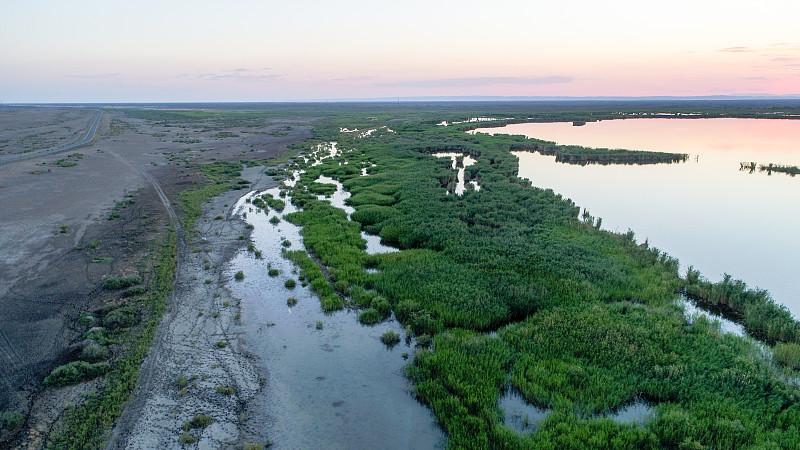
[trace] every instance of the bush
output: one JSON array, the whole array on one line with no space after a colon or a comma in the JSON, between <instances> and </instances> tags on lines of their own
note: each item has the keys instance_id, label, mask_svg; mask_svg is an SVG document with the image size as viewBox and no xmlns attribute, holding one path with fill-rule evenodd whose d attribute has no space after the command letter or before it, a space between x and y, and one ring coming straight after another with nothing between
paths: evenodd
<instances>
[{"instance_id":1,"label":"bush","mask_svg":"<svg viewBox=\"0 0 800 450\"><path fill-rule=\"evenodd\" d=\"M274 269L269 269L268 274L269 276L274 277L278 275L280 270L272 268Z\"/></svg>"},{"instance_id":2,"label":"bush","mask_svg":"<svg viewBox=\"0 0 800 450\"><path fill-rule=\"evenodd\" d=\"M116 290L130 287L142 283L142 279L136 275L132 277L119 277L106 279L103 283L103 287L108 290Z\"/></svg>"},{"instance_id":3,"label":"bush","mask_svg":"<svg viewBox=\"0 0 800 450\"><path fill-rule=\"evenodd\" d=\"M237 271L234 277L236 281L241 281L244 279L244 275L243 271L239 270L241 271Z\"/></svg>"},{"instance_id":4,"label":"bush","mask_svg":"<svg viewBox=\"0 0 800 450\"><path fill-rule=\"evenodd\" d=\"M291 279L287 279L284 284L286 288L293 288L296 286L296 282L294 279L290 278Z\"/></svg>"},{"instance_id":5,"label":"bush","mask_svg":"<svg viewBox=\"0 0 800 450\"><path fill-rule=\"evenodd\" d=\"M105 362L92 364L84 361L75 361L55 368L44 380L43 383L48 386L65 386L79 383L80 382L95 378L106 373L110 370L110 365Z\"/></svg>"},{"instance_id":6,"label":"bush","mask_svg":"<svg viewBox=\"0 0 800 450\"><path fill-rule=\"evenodd\" d=\"M293 297L289 297L287 300L287 305L291 307L296 305L298 301L297 298Z\"/></svg>"},{"instance_id":7,"label":"bush","mask_svg":"<svg viewBox=\"0 0 800 450\"><path fill-rule=\"evenodd\" d=\"M132 326L136 324L136 311L130 307L122 307L109 312L103 319L103 325L108 328L124 328Z\"/></svg>"},{"instance_id":8,"label":"bush","mask_svg":"<svg viewBox=\"0 0 800 450\"><path fill-rule=\"evenodd\" d=\"M97 362L105 360L110 356L110 351L106 347L94 344L83 348L80 358L85 361L92 362Z\"/></svg>"},{"instance_id":9,"label":"bush","mask_svg":"<svg viewBox=\"0 0 800 450\"><path fill-rule=\"evenodd\" d=\"M269 222L274 225L278 224L280 221L280 219L276 216L272 216L274 217L270 218Z\"/></svg>"}]
</instances>

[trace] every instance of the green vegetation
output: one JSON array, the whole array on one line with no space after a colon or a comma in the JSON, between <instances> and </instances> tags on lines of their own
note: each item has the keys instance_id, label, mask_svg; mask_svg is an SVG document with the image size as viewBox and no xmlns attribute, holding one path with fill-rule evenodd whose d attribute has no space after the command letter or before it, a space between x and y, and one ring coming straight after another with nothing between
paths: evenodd
<instances>
[{"instance_id":1,"label":"green vegetation","mask_svg":"<svg viewBox=\"0 0 800 450\"><path fill-rule=\"evenodd\" d=\"M795 370L800 370L800 345L793 343L777 343L774 348L774 357L779 363Z\"/></svg>"},{"instance_id":2,"label":"green vegetation","mask_svg":"<svg viewBox=\"0 0 800 450\"><path fill-rule=\"evenodd\" d=\"M240 281L241 281L244 279L244 275L243 271L240 270L239 272L238 270L234 276L235 280Z\"/></svg>"},{"instance_id":3,"label":"green vegetation","mask_svg":"<svg viewBox=\"0 0 800 450\"><path fill-rule=\"evenodd\" d=\"M112 362L98 391L89 395L84 402L67 413L61 425L50 434L47 448L78 449L103 447L107 430L121 412L124 405L134 392L141 364L154 338L156 330L166 307L167 296L171 293L174 276L177 250L174 231L170 230L165 240L160 246L154 258L149 291L140 302L141 323L136 327L112 331L115 338L125 343L121 350L121 355ZM88 338L102 338L106 332L101 333ZM104 370L99 366L94 366L94 370Z\"/></svg>"},{"instance_id":4,"label":"green vegetation","mask_svg":"<svg viewBox=\"0 0 800 450\"><path fill-rule=\"evenodd\" d=\"M286 288L293 288L296 286L296 282L294 279L290 278L291 279L287 279L284 284Z\"/></svg>"},{"instance_id":5,"label":"green vegetation","mask_svg":"<svg viewBox=\"0 0 800 450\"><path fill-rule=\"evenodd\" d=\"M394 313L418 345L408 370L417 398L430 407L449 437L449 448L738 448L756 446L792 447L800 445L796 424L800 422L800 390L747 339L726 334L702 317L689 322L675 301L680 291L727 305L742 305L740 318L768 342L793 342L797 324L768 298L727 280L716 287L692 273L682 280L677 261L655 248L637 245L630 234L611 233L578 218L579 208L551 190L539 189L516 177L519 161L510 152L516 149L548 151L546 143L517 136L466 135L468 125L444 127L416 118L391 122L394 132L363 139L338 131L339 127L364 127L357 117L318 126L316 140L339 142L339 147L355 149L316 165L300 163L292 167L306 171L289 191L292 203L302 209L284 218L300 226L308 253L284 251L300 268L323 304L344 298L361 308L360 321L373 324ZM550 411L533 434L520 435L503 424L497 402L506 385L520 392L527 401ZM681 155L559 147L558 152L571 162L641 163L683 160ZM450 161L429 156L438 151L460 152L477 160L465 170L467 179L479 179L483 189L458 196L446 194L455 174ZM337 179L352 196L346 201L357 209L349 221L343 211L317 198L315 180L322 175ZM640 427L600 417L640 399L653 407L654 419ZM402 250L394 253L367 255L361 229ZM780 346L775 359L790 367L792 348ZM399 342L399 333L382 335L381 341ZM376 164L369 176L361 176L360 167Z\"/></svg>"},{"instance_id":6,"label":"green vegetation","mask_svg":"<svg viewBox=\"0 0 800 450\"><path fill-rule=\"evenodd\" d=\"M381 342L390 347L392 347L400 342L400 335L392 330L388 330L382 334L380 338Z\"/></svg>"},{"instance_id":7,"label":"green vegetation","mask_svg":"<svg viewBox=\"0 0 800 450\"><path fill-rule=\"evenodd\" d=\"M75 384L95 378L108 372L110 368L109 364L104 362L98 363L89 363L85 361L74 361L67 364L57 367L44 379L43 384L47 386L63 386Z\"/></svg>"},{"instance_id":8,"label":"green vegetation","mask_svg":"<svg viewBox=\"0 0 800 450\"><path fill-rule=\"evenodd\" d=\"M183 428L186 432L190 429L205 428L209 426L213 423L213 419L206 415L202 414L196 414L190 421L184 422Z\"/></svg>"},{"instance_id":9,"label":"green vegetation","mask_svg":"<svg viewBox=\"0 0 800 450\"><path fill-rule=\"evenodd\" d=\"M800 174L800 167L794 166L781 165L777 164L770 163L766 165L760 165L759 168L760 171L764 171L770 174L773 172L785 173L793 177L794 176Z\"/></svg>"},{"instance_id":10,"label":"green vegetation","mask_svg":"<svg viewBox=\"0 0 800 450\"><path fill-rule=\"evenodd\" d=\"M83 348L81 354L81 359L88 362L93 363L99 362L108 359L110 355L110 351L106 347L99 345L94 344Z\"/></svg>"},{"instance_id":11,"label":"green vegetation","mask_svg":"<svg viewBox=\"0 0 800 450\"><path fill-rule=\"evenodd\" d=\"M212 198L230 189L240 189L244 186L239 181L245 181L239 178L241 175L242 164L237 162L216 162L199 165L199 167L211 184L205 186L197 189L182 191L179 195L179 199L185 216L182 221L183 227L188 230L193 229L196 221L202 214L202 210L201 205Z\"/></svg>"},{"instance_id":12,"label":"green vegetation","mask_svg":"<svg viewBox=\"0 0 800 450\"><path fill-rule=\"evenodd\" d=\"M124 328L131 327L137 323L137 314L135 308L126 306L108 312L103 319L103 325L109 329Z\"/></svg>"},{"instance_id":13,"label":"green vegetation","mask_svg":"<svg viewBox=\"0 0 800 450\"><path fill-rule=\"evenodd\" d=\"M298 299L294 297L289 297L287 300L287 306L291 307L296 305L298 301Z\"/></svg>"},{"instance_id":14,"label":"green vegetation","mask_svg":"<svg viewBox=\"0 0 800 450\"><path fill-rule=\"evenodd\" d=\"M130 287L135 285L142 284L142 279L138 276L134 276L132 277L127 277L111 278L104 280L103 285L104 288L110 290L117 290Z\"/></svg>"},{"instance_id":15,"label":"green vegetation","mask_svg":"<svg viewBox=\"0 0 800 450\"><path fill-rule=\"evenodd\" d=\"M232 395L236 392L235 391L232 387L228 386L217 385L215 391L219 394L220 394L228 396Z\"/></svg>"},{"instance_id":16,"label":"green vegetation","mask_svg":"<svg viewBox=\"0 0 800 450\"><path fill-rule=\"evenodd\" d=\"M719 309L743 324L748 333L770 343L781 342L791 342L800 343L800 323L794 320L791 314L785 306L775 304L766 290L750 290L742 280L733 280L730 275L725 274L723 280L717 283L712 283L702 278L691 266L687 271L685 293L700 303Z\"/></svg>"}]
</instances>

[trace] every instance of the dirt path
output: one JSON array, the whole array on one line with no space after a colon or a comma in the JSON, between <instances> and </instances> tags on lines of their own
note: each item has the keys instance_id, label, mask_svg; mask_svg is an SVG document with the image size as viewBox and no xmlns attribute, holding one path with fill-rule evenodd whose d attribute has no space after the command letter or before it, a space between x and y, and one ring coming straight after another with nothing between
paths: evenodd
<instances>
[{"instance_id":1,"label":"dirt path","mask_svg":"<svg viewBox=\"0 0 800 450\"><path fill-rule=\"evenodd\" d=\"M247 415L245 405L261 387L262 381L250 358L243 350L238 321L238 304L224 287L230 276L225 273L226 263L246 241L238 238L247 234L244 222L230 219L230 210L244 191L228 191L204 206L204 213L198 223L199 234L190 245L179 246L180 267L177 274L174 292L152 348L142 366L137 391L115 426L107 449L181 448L182 425L198 414L210 416L214 422L203 431L198 445L202 448L223 448L240 444L242 427ZM243 177L255 183L255 188L261 189L276 184L257 168L244 170ZM219 215L223 215L225 220L214 220ZM200 435L197 430L190 434Z\"/></svg>"}]
</instances>

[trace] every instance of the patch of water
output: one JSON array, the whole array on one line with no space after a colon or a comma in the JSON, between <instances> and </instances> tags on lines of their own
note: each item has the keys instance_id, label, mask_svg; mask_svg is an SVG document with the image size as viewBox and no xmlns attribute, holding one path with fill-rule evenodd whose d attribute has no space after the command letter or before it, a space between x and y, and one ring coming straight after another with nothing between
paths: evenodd
<instances>
[{"instance_id":1,"label":"patch of water","mask_svg":"<svg viewBox=\"0 0 800 450\"><path fill-rule=\"evenodd\" d=\"M499 403L499 407L503 413L504 424L510 428L520 433L527 433L535 431L551 409L543 409L529 403L525 399L515 388L507 387L500 398Z\"/></svg>"},{"instance_id":2,"label":"patch of water","mask_svg":"<svg viewBox=\"0 0 800 450\"><path fill-rule=\"evenodd\" d=\"M321 176L315 181L319 183L336 184L337 190L328 198L321 196L317 198L321 200L329 200L332 206L342 209L346 212L348 220L355 209L350 206L345 204L345 200L352 195L344 189L342 184L336 180L326 176ZM369 234L362 230L361 235L366 241L366 253L371 254L386 253L398 251L400 249L382 244L379 236Z\"/></svg>"},{"instance_id":3,"label":"patch of water","mask_svg":"<svg viewBox=\"0 0 800 450\"><path fill-rule=\"evenodd\" d=\"M465 178L465 168L476 163L477 161L468 155L452 152L443 152L439 153L435 153L432 155L440 158L447 157L451 158L452 162L452 169L457 170L457 184L454 190L454 194L461 196L466 191ZM462 164L458 162L459 157L463 157ZM476 186L478 185L477 181L470 181ZM478 186L476 190L480 189Z\"/></svg>"},{"instance_id":4,"label":"patch of water","mask_svg":"<svg viewBox=\"0 0 800 450\"><path fill-rule=\"evenodd\" d=\"M227 276L241 270L244 274L244 281L228 283L230 290L241 302L241 320L248 351L257 357L257 363L266 375L266 386L251 406L251 420L258 420L264 436L272 441L275 448L443 448L446 439L428 409L414 399L402 370L406 364L403 353L412 353L412 348L402 343L390 350L379 341L380 335L389 328L403 336L404 330L396 321L388 321L372 328L359 325L356 312L347 310L328 315L322 312L318 298L306 287L286 288L284 282L289 278L297 279L297 270L292 263L281 256L284 241L290 241L289 249L303 249L298 227L284 220L274 225L268 220L282 215L272 210L258 211L246 202L246 198L267 193L277 196L279 190L275 188L262 192L250 192L237 203L235 213L249 212L244 220L253 225L252 242L264 257L258 260L253 252L241 251L231 262ZM284 213L294 212L296 207L287 203ZM298 300L292 307L286 303L290 296ZM279 273L274 278L266 273L275 268Z\"/></svg>"},{"instance_id":5,"label":"patch of water","mask_svg":"<svg viewBox=\"0 0 800 450\"><path fill-rule=\"evenodd\" d=\"M738 336L745 336L746 332L743 326L726 318L720 314L702 309L695 302L683 295L681 295L678 302L684 309L685 314L690 323L693 323L697 317L704 317L712 323L716 323L721 331L725 333L731 333Z\"/></svg>"},{"instance_id":6,"label":"patch of water","mask_svg":"<svg viewBox=\"0 0 800 450\"><path fill-rule=\"evenodd\" d=\"M626 406L617 409L616 411L602 415L602 417L609 418L622 423L633 423L639 426L643 426L645 422L649 421L655 417L655 412L652 406L643 400L637 398L635 401Z\"/></svg>"},{"instance_id":7,"label":"patch of water","mask_svg":"<svg viewBox=\"0 0 800 450\"><path fill-rule=\"evenodd\" d=\"M504 425L520 433L529 433L535 431L552 408L543 409L528 402L517 389L512 386L506 386L499 400L498 405L502 412ZM632 402L615 410L593 416L597 418L608 418L621 423L632 423L642 427L646 422L654 418L655 414L653 407L642 399L637 398Z\"/></svg>"}]
</instances>

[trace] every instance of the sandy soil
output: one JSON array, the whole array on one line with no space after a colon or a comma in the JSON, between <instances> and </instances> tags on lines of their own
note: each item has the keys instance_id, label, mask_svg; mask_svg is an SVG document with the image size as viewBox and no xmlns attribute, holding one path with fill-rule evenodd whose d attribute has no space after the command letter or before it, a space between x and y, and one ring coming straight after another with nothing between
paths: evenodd
<instances>
[{"instance_id":1,"label":"sandy soil","mask_svg":"<svg viewBox=\"0 0 800 450\"><path fill-rule=\"evenodd\" d=\"M202 180L193 162L274 157L286 151L289 143L309 137L309 121L272 119L261 128L224 128L235 137L213 137L221 130L134 120L110 108L105 113L95 141L69 153L76 164L64 167L55 163L68 155L64 154L40 157L3 165L0 169L0 301L0 410L23 412L28 422L25 430L16 437L19 446L38 448L67 403L78 403L87 385L61 389L42 389L41 380L54 366L73 360L80 347L80 336L85 330L75 323L80 313L95 310L115 297L98 286L105 277L136 274L171 217L157 193L160 189L174 205L178 192L193 187ZM74 136L76 140L85 135L94 113L27 108L8 114L5 106L0 115L0 137L36 133L38 129L52 138L57 133L47 133L54 127L62 127L63 136ZM215 284L201 286L212 290L220 277L211 272L199 279L212 278ZM181 281L175 295L180 298L183 289L195 290ZM180 273L179 280L192 280L193 276ZM211 332L205 325L193 332ZM21 151L16 147L2 151L12 153ZM187 255L186 269L194 270ZM134 200L121 208L117 202ZM107 220L113 212L120 218ZM231 351L237 347L231 340Z\"/></svg>"},{"instance_id":2,"label":"sandy soil","mask_svg":"<svg viewBox=\"0 0 800 450\"><path fill-rule=\"evenodd\" d=\"M238 237L249 235L242 220L231 218L231 210L236 201L246 191L231 191L215 198L204 206L204 213L198 224L199 235L181 253L181 265L170 310L165 316L155 343L143 366L135 399L129 404L115 428L109 448L148 449L181 448L182 424L198 414L206 414L215 422L204 430L198 448L222 448L235 445L244 439L239 433L247 419L246 404L261 387L263 381L252 360L243 349L238 302L225 287L224 266L247 241ZM263 174L263 168L252 168L245 171L244 178L253 182L254 190L275 187L278 183ZM191 384L182 391L176 381L180 376L189 380ZM233 388L232 394L223 394L216 391L226 387ZM214 220L222 214L225 220Z\"/></svg>"},{"instance_id":3,"label":"sandy soil","mask_svg":"<svg viewBox=\"0 0 800 450\"><path fill-rule=\"evenodd\" d=\"M0 110L0 156L31 152L65 145L79 140L84 137L89 125L96 115L96 110L88 108L30 107L16 107L2 106Z\"/></svg>"}]
</instances>

